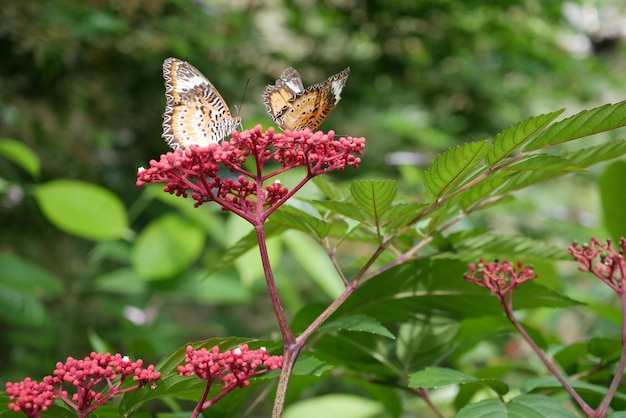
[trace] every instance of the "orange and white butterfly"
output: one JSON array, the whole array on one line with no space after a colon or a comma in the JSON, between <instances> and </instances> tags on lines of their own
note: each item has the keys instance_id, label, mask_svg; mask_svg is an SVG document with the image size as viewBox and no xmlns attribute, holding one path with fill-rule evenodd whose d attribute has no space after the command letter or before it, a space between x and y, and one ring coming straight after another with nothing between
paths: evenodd
<instances>
[{"instance_id":1,"label":"orange and white butterfly","mask_svg":"<svg viewBox=\"0 0 626 418\"><path fill-rule=\"evenodd\" d=\"M192 145L206 146L220 141L231 134L233 130L242 124L239 117L233 118L227 105L219 93L207 78L198 70L187 62L172 58L167 58L163 64L163 76L165 80L166 109L163 115L163 137L169 146L175 149L180 147L187 148Z\"/></svg>"},{"instance_id":2,"label":"orange and white butterfly","mask_svg":"<svg viewBox=\"0 0 626 418\"><path fill-rule=\"evenodd\" d=\"M284 130L298 131L307 128L314 130L320 125L334 108L341 98L340 94L346 82L350 71L349 67L330 77L326 81L304 88L300 74L292 67L285 69L274 85L268 85L263 93L264 103L271 118L276 123Z\"/></svg>"}]
</instances>

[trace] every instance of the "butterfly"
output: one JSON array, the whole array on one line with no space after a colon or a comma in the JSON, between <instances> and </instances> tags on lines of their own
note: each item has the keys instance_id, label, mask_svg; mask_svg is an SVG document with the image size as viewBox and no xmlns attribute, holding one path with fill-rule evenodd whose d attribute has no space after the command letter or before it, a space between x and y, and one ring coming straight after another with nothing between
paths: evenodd
<instances>
[{"instance_id":1,"label":"butterfly","mask_svg":"<svg viewBox=\"0 0 626 418\"><path fill-rule=\"evenodd\" d=\"M165 82L166 107L163 116L163 137L169 146L175 149L180 147L187 148L192 145L206 146L220 141L231 134L232 130L241 125L240 117L233 118L227 105L220 94L206 77L198 70L187 62L172 58L167 58L163 64L163 75Z\"/></svg>"},{"instance_id":2,"label":"butterfly","mask_svg":"<svg viewBox=\"0 0 626 418\"><path fill-rule=\"evenodd\" d=\"M307 128L314 130L320 125L334 108L341 98L340 94L346 82L350 71L349 67L320 83L304 88L300 74L293 67L286 68L274 85L268 85L263 93L264 103L271 118L276 123L284 130L298 131Z\"/></svg>"}]
</instances>

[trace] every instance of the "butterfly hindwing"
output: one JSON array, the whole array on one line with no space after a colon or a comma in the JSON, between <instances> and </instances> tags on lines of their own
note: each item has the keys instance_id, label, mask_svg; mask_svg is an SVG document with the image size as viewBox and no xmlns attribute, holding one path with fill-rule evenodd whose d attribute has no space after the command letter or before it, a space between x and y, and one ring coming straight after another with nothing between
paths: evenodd
<instances>
[{"instance_id":1,"label":"butterfly hindwing","mask_svg":"<svg viewBox=\"0 0 626 418\"><path fill-rule=\"evenodd\" d=\"M219 93L207 78L198 70L189 63L173 58L167 58L163 64L163 75L165 80L166 108L163 117L163 132L162 136L171 147L175 149L179 147L187 148L193 144L204 146L220 141L231 134L232 130L237 128L240 124L240 118L233 118L227 105Z\"/></svg>"}]
</instances>

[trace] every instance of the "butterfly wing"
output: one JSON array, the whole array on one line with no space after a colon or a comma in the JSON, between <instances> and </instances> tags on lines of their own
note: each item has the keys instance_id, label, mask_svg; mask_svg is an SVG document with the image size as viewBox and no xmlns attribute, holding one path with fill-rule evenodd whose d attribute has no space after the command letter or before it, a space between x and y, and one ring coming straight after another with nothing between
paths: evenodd
<instances>
[{"instance_id":1,"label":"butterfly wing","mask_svg":"<svg viewBox=\"0 0 626 418\"><path fill-rule=\"evenodd\" d=\"M263 93L264 103L269 114L273 121L280 124L279 120L281 113L290 106L290 102L297 94L302 92L304 88L300 75L293 67L286 68L274 85L268 85Z\"/></svg>"},{"instance_id":2,"label":"butterfly wing","mask_svg":"<svg viewBox=\"0 0 626 418\"><path fill-rule=\"evenodd\" d=\"M324 81L304 89L299 75L295 69L287 68L274 86L268 86L265 91L264 96L266 106L271 117L283 130L287 129L297 131L307 128L314 130L320 125L334 108L341 98L340 94L347 80L350 70L347 68Z\"/></svg>"},{"instance_id":3,"label":"butterfly wing","mask_svg":"<svg viewBox=\"0 0 626 418\"><path fill-rule=\"evenodd\" d=\"M189 63L173 58L167 58L163 64L163 75L165 80L166 98L166 108L163 117L163 137L170 147L175 149L179 147L187 148L193 144L204 146L220 141L231 134L232 130L240 126L240 118L233 118L225 102L217 90L203 74Z\"/></svg>"}]
</instances>

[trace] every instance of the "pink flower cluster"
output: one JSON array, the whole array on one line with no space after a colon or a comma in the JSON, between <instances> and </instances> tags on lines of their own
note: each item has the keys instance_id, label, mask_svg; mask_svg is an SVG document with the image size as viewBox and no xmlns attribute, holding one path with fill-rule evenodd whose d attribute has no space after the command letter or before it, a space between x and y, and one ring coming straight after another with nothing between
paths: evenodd
<instances>
[{"instance_id":1,"label":"pink flower cluster","mask_svg":"<svg viewBox=\"0 0 626 418\"><path fill-rule=\"evenodd\" d=\"M134 362L120 354L100 353L92 352L89 357L79 360L69 357L65 363L58 362L52 376L45 376L41 384L28 378L21 382L14 383L6 382L6 390L10 397L11 402L8 407L15 412L22 411L29 416L38 416L38 410L45 411L51 404L54 398L60 398L73 408L80 412L79 416L84 416L116 395L137 389L152 381L160 379L162 373L154 371L154 366L150 365L146 368L142 368L143 363L140 359ZM128 388L119 389L123 382L131 375L137 384ZM74 386L75 391L69 399L68 392L62 389L67 384ZM94 387L103 381L107 382L107 387L95 392Z\"/></svg>"},{"instance_id":2,"label":"pink flower cluster","mask_svg":"<svg viewBox=\"0 0 626 418\"><path fill-rule=\"evenodd\" d=\"M469 266L471 272L464 275L465 279L480 286L488 289L497 296L500 297L510 292L523 283L538 277L531 266L524 267L521 261L518 261L516 265L507 261L486 263L482 258L476 266L473 262Z\"/></svg>"},{"instance_id":3,"label":"pink flower cluster","mask_svg":"<svg viewBox=\"0 0 626 418\"><path fill-rule=\"evenodd\" d=\"M580 263L580 270L590 272L607 284L617 293L621 295L626 291L626 261L623 256L626 252L626 239L622 237L620 240L620 246L619 250L612 248L612 239L607 239L607 244L601 244L596 238L592 238L589 244L585 244L579 248L576 242L571 245L568 250L575 260Z\"/></svg>"},{"instance_id":4,"label":"pink flower cluster","mask_svg":"<svg viewBox=\"0 0 626 418\"><path fill-rule=\"evenodd\" d=\"M274 133L273 127L264 132L259 124L254 129L241 132L234 131L230 141L224 141L204 147L192 145L189 149L181 149L162 155L159 161L152 160L148 169L139 168L136 185L141 186L147 183L166 183L164 190L174 195L188 197L189 193L198 206L207 201L217 201L223 209L239 211L250 214L279 206L292 194L275 177L287 170L304 166L308 172L296 190L313 177L333 170L342 170L347 166L357 168L365 143L365 138L342 137L337 139L331 130L328 134L306 130L295 132ZM271 161L277 162L282 167L270 173L264 173L264 165ZM225 168L236 176L220 173L220 168ZM254 163L246 165L250 156ZM265 182L272 182L267 187Z\"/></svg>"},{"instance_id":5,"label":"pink flower cluster","mask_svg":"<svg viewBox=\"0 0 626 418\"><path fill-rule=\"evenodd\" d=\"M191 346L186 347L185 364L178 367L179 375L184 376L196 375L201 379L211 382L220 378L223 391L230 390L236 387L244 387L250 384L249 380L251 376L257 375L282 368L283 362L283 356L269 356L266 349L250 350L246 344L241 346L221 353L219 347L215 346L211 351L203 348L196 350Z\"/></svg>"},{"instance_id":6,"label":"pink flower cluster","mask_svg":"<svg viewBox=\"0 0 626 418\"><path fill-rule=\"evenodd\" d=\"M22 411L29 417L38 416L39 411L46 411L53 401L54 397L54 389L52 384L48 382L37 382L28 377L22 381L16 383L6 382L6 392L9 396L11 401L8 406L10 410L17 412Z\"/></svg>"}]
</instances>

